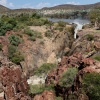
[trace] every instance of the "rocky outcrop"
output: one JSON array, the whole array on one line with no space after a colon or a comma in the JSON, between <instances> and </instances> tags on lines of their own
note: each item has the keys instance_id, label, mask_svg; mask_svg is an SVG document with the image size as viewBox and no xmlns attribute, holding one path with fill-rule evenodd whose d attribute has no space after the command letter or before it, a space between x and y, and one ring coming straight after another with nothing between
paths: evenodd
<instances>
[{"instance_id":1,"label":"rocky outcrop","mask_svg":"<svg viewBox=\"0 0 100 100\"><path fill-rule=\"evenodd\" d=\"M45 32L48 30L46 26L40 26L42 27L35 26L31 26L33 27L29 27L33 30L35 30L41 32L43 37L42 39L38 39L34 42L30 41L28 37L25 35L24 34L23 39L24 43L19 45L19 49L23 54L25 57L25 61L23 62L21 62L22 67L24 68L24 72L29 73L29 74L33 73L34 70L39 67L44 63L55 63L59 62L56 60L64 55L64 53L69 52L71 45L73 41L73 34L72 34L68 31L64 31L60 32L57 30L52 29L52 31L51 31L53 34L52 38L45 37Z\"/></svg>"},{"instance_id":2,"label":"rocky outcrop","mask_svg":"<svg viewBox=\"0 0 100 100\"><path fill-rule=\"evenodd\" d=\"M75 97L76 99L74 100L89 100L87 96L85 95L87 94L80 93L80 89L82 85L82 80L85 73L89 73L94 72L100 73L100 62L94 61L93 59L89 58L85 58L82 54L77 53L73 54L74 55L67 57L69 56L64 56L61 61L58 65L59 66L55 69L49 72L47 77L46 82L47 85L54 84L55 86L56 91L56 95L61 95L65 96L66 94L67 98L71 98L69 96L73 94L75 94L73 95L77 97ZM78 72L77 75L76 75L72 86L68 88L60 86L59 81L60 83L60 79L61 79L64 72L67 72L67 69L71 67L75 67L78 68ZM70 100L72 99L67 99Z\"/></svg>"},{"instance_id":3,"label":"rocky outcrop","mask_svg":"<svg viewBox=\"0 0 100 100\"><path fill-rule=\"evenodd\" d=\"M9 68L9 66L7 67L5 66L0 68L0 81L1 81L4 93L4 99L7 100L31 100L31 98L27 95L28 93L28 89L29 91L28 86L28 85L25 77L24 77L20 68L16 66L12 67L11 68L11 64Z\"/></svg>"},{"instance_id":4,"label":"rocky outcrop","mask_svg":"<svg viewBox=\"0 0 100 100\"><path fill-rule=\"evenodd\" d=\"M77 52L83 53L82 54L86 57L92 57L94 55L99 53L100 55L100 36L99 31L95 31L94 29L90 28L86 29L81 30L83 31L78 32L78 34L77 34L79 38L75 41L73 42L72 47L70 51L69 55L71 55Z\"/></svg>"},{"instance_id":5,"label":"rocky outcrop","mask_svg":"<svg viewBox=\"0 0 100 100\"><path fill-rule=\"evenodd\" d=\"M37 94L34 98L34 100L55 100L55 96L53 92L51 91L44 91L42 94L38 95Z\"/></svg>"}]
</instances>

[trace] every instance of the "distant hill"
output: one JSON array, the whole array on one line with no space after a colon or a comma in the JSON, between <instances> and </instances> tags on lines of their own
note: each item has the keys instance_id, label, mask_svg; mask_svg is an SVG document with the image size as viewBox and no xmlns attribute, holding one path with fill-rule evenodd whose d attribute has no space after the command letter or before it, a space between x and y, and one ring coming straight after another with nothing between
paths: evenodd
<instances>
[{"instance_id":1,"label":"distant hill","mask_svg":"<svg viewBox=\"0 0 100 100\"><path fill-rule=\"evenodd\" d=\"M0 13L2 13L10 11L10 9L1 5L0 6Z\"/></svg>"},{"instance_id":2,"label":"distant hill","mask_svg":"<svg viewBox=\"0 0 100 100\"><path fill-rule=\"evenodd\" d=\"M0 14L9 13L9 14L12 13L26 13L29 12L27 13L35 12L37 10L28 8L15 9L10 9L2 5L0 5Z\"/></svg>"},{"instance_id":3,"label":"distant hill","mask_svg":"<svg viewBox=\"0 0 100 100\"><path fill-rule=\"evenodd\" d=\"M53 10L60 9L73 10L83 10L84 8L84 10L93 8L98 7L100 7L100 2L97 2L99 3L85 5L77 5L65 4L52 7L45 7L39 10ZM10 9L1 5L0 6L0 13L4 13L3 14L7 12L8 13L25 13L29 12L28 13L34 12L40 9L32 9L28 8L14 9Z\"/></svg>"},{"instance_id":4,"label":"distant hill","mask_svg":"<svg viewBox=\"0 0 100 100\"><path fill-rule=\"evenodd\" d=\"M85 5L79 5L65 4L52 7L46 7L41 9L44 10L52 10L59 9L63 9L70 10L68 9L75 10L80 10L78 9L83 10L84 8L84 10L93 8L98 7L100 7L100 2L97 2L99 3Z\"/></svg>"},{"instance_id":5,"label":"distant hill","mask_svg":"<svg viewBox=\"0 0 100 100\"><path fill-rule=\"evenodd\" d=\"M36 11L36 9L24 8L20 8L22 9L14 9L9 12L11 13L31 13Z\"/></svg>"}]
</instances>

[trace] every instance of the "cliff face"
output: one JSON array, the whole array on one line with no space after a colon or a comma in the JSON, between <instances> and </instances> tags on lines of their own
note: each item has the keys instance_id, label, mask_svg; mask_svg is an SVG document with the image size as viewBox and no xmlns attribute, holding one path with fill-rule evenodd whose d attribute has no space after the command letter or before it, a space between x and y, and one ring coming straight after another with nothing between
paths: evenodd
<instances>
[{"instance_id":1,"label":"cliff face","mask_svg":"<svg viewBox=\"0 0 100 100\"><path fill-rule=\"evenodd\" d=\"M22 32L17 33L12 31L6 33L6 36L0 36L0 44L1 42L3 46L2 51L0 51L3 55L7 56L8 54L8 46L10 45L8 37L12 34L17 35L19 34L23 35L21 37L23 41L20 45L19 43L18 49L24 56L24 61L20 63L21 66L26 75L29 74L33 73L33 70L39 67L44 63L57 63L59 58L60 58L67 52L69 52L70 48L71 45L74 40L73 39L73 33L72 33L69 31L64 30L61 32L57 30L54 30L52 26L52 30L51 28L52 37L50 38L45 36L45 32L49 29L46 28L46 26L40 26L42 27L38 26L34 26L30 27L31 29L36 31L41 32L42 36L42 38L40 39L36 39L36 41L31 41L27 35L20 33ZM67 26L67 28L72 26L69 26L71 25Z\"/></svg>"},{"instance_id":2,"label":"cliff face","mask_svg":"<svg viewBox=\"0 0 100 100\"><path fill-rule=\"evenodd\" d=\"M19 44L19 49L21 50L25 57L25 61L21 63L22 66L25 70L25 65L24 67L25 64L27 68L26 69L27 70L30 72L36 68L40 66L44 63L57 63L57 59L61 57L62 57L62 55L67 51L64 49L68 48L67 50L69 50L69 44L70 45L69 41L73 41L73 36L71 33L68 38L68 32L62 31L64 32L60 32L54 31L52 32L53 34L52 38L45 37L45 33L47 30L45 26L40 26L42 27L30 27L31 29L40 31L41 33L42 31L42 37L43 37L42 39L38 39L34 42L33 42L29 40L28 39L26 36L23 37L24 43L20 45Z\"/></svg>"},{"instance_id":3,"label":"cliff face","mask_svg":"<svg viewBox=\"0 0 100 100\"><path fill-rule=\"evenodd\" d=\"M46 80L46 84L49 85L53 84L55 85L56 95L62 95L63 97L63 98L67 96L67 99L70 100L71 100L70 95L76 96L75 97L75 98L73 97L74 100L89 100L89 98L85 95L87 94L82 93L81 89L82 87L82 82L84 74L89 73L94 73L92 72L100 73L100 62L94 61L94 60L90 58L86 58L82 56L84 55L77 53L76 54L72 54L74 55L67 57L69 56L64 56L61 61L58 65L59 66L55 69L49 72ZM70 87L66 87L61 85L60 82L61 79L63 74L68 71L69 68L73 68L71 67L76 68L74 67L78 68L78 72L77 73L75 77L74 75L74 81ZM67 77L66 80L66 84L68 84L67 81Z\"/></svg>"},{"instance_id":4,"label":"cliff face","mask_svg":"<svg viewBox=\"0 0 100 100\"><path fill-rule=\"evenodd\" d=\"M79 31L77 35L80 37L75 41L74 42L72 45L71 52L70 50L70 55L74 53L78 52L82 53L85 57L92 57L94 55L100 54L100 36L99 31L89 28L88 29L84 29L80 31Z\"/></svg>"}]
</instances>

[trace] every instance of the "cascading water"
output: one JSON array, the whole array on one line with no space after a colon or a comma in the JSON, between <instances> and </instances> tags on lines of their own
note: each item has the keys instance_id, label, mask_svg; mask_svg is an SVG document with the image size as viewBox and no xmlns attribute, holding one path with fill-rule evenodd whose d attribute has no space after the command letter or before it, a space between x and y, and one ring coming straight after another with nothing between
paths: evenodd
<instances>
[{"instance_id":1,"label":"cascading water","mask_svg":"<svg viewBox=\"0 0 100 100\"><path fill-rule=\"evenodd\" d=\"M77 38L77 34L78 30L81 30L83 26L83 25L78 22L73 22L77 25L74 31L75 32L74 35L75 40Z\"/></svg>"},{"instance_id":2,"label":"cascading water","mask_svg":"<svg viewBox=\"0 0 100 100\"><path fill-rule=\"evenodd\" d=\"M55 22L62 21L67 22L71 24L73 23L77 25L75 28L74 33L75 31L74 36L75 40L77 38L77 34L78 30L81 30L84 24L85 25L90 23L90 21L86 19L78 19L80 18L76 19L64 19L52 18L48 18L50 21Z\"/></svg>"}]
</instances>

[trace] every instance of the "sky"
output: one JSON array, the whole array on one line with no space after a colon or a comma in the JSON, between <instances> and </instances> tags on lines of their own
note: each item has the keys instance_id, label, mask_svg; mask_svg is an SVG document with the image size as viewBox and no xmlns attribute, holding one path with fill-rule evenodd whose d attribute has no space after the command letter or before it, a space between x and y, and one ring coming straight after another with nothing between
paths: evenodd
<instances>
[{"instance_id":1,"label":"sky","mask_svg":"<svg viewBox=\"0 0 100 100\"><path fill-rule=\"evenodd\" d=\"M0 0L0 4L12 9L25 8L34 8L39 9L45 7L50 7L62 4L70 4L79 5L90 4L100 2L100 0Z\"/></svg>"}]
</instances>

